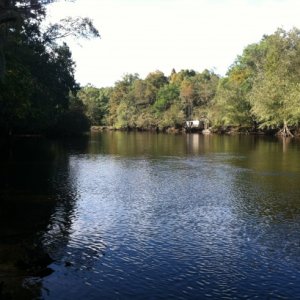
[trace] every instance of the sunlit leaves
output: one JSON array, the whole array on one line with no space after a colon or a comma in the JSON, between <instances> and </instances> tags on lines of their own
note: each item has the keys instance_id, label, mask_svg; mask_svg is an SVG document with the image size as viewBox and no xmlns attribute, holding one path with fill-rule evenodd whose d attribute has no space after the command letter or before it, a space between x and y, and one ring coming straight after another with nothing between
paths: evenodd
<instances>
[{"instance_id":1,"label":"sunlit leaves","mask_svg":"<svg viewBox=\"0 0 300 300\"><path fill-rule=\"evenodd\" d=\"M286 126L297 125L300 120L299 108L300 102L300 90L299 86L300 74L300 32L296 28L288 32L279 29L272 35L265 38L264 42L266 46L265 58L262 64L262 67L258 73L252 90L250 94L250 98L252 106L252 112L256 115L261 127L266 127L277 128L286 124Z\"/></svg>"},{"instance_id":2,"label":"sunlit leaves","mask_svg":"<svg viewBox=\"0 0 300 300\"><path fill-rule=\"evenodd\" d=\"M199 117L207 116L207 112L204 108L210 103L215 94L219 77L212 72L206 70L201 73L184 70L177 73L174 70L169 78L165 76L163 72L159 71L152 72L148 74L145 79L140 79L137 74L128 74L124 76L122 80L118 81L112 89L109 96L106 120L108 125L121 129L137 128L140 129L153 129L157 128L164 129L171 127L182 126L186 118L185 110L189 101L193 103L196 115ZM177 80L173 80L175 75L178 74Z\"/></svg>"},{"instance_id":3,"label":"sunlit leaves","mask_svg":"<svg viewBox=\"0 0 300 300\"><path fill-rule=\"evenodd\" d=\"M105 120L108 108L108 103L111 90L110 88L104 88L98 89L90 85L82 88L79 92L77 96L81 101L84 105L84 110L86 115L90 121L92 125L104 125L106 121Z\"/></svg>"}]
</instances>

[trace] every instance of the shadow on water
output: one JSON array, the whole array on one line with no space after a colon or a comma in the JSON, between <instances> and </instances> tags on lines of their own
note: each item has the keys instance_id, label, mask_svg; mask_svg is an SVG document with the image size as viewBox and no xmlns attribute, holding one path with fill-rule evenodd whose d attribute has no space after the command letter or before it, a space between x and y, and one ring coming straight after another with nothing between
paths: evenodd
<instances>
[{"instance_id":1,"label":"shadow on water","mask_svg":"<svg viewBox=\"0 0 300 300\"><path fill-rule=\"evenodd\" d=\"M9 145L2 143L0 149L0 299L32 299L40 296L42 287L41 278L50 274L53 270L49 266L55 258L53 249L61 247L68 238L71 222L72 211L76 201L75 192L69 172L69 152L86 152L87 139L66 142L60 141L50 141L38 138L15 138ZM69 147L70 142L72 146L72 151ZM60 230L53 230L58 226Z\"/></svg>"}]
</instances>

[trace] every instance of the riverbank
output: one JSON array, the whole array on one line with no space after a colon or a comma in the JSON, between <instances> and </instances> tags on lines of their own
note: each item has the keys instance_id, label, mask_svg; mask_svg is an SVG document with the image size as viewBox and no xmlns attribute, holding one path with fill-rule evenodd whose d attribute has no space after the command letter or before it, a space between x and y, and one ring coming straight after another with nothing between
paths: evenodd
<instances>
[{"instance_id":1,"label":"riverbank","mask_svg":"<svg viewBox=\"0 0 300 300\"><path fill-rule=\"evenodd\" d=\"M230 135L239 135L237 134L246 135L265 135L272 136L281 135L281 132L279 128L273 129L259 129L251 127L233 126L226 126L212 127L208 129L198 128L173 127L168 127L163 129L154 126L146 128L133 128L129 127L125 128L117 128L113 126L91 126L91 132L114 131L138 131L143 132L143 131L147 132L168 133L176 134L183 133L198 133L207 135L211 134ZM300 136L300 128L292 128L291 132L295 138Z\"/></svg>"},{"instance_id":2,"label":"riverbank","mask_svg":"<svg viewBox=\"0 0 300 300\"><path fill-rule=\"evenodd\" d=\"M113 131L126 132L149 132L158 133L177 134L181 134L196 133L206 135L254 135L277 136L281 136L281 129L255 129L250 127L232 126L227 126L211 127L207 129L199 128L171 127L161 128L153 126L146 128L134 128L130 127L124 128L117 128L113 126L91 126L89 130L83 131L71 132L73 133L63 131L61 132L50 132L38 134L24 133L17 133L9 135L0 135L0 145L4 143L5 144L14 140L15 138L20 139L42 139L46 138L55 139L73 138L85 136L88 136L90 132L94 133L101 132ZM299 138L300 136L300 128L291 128L292 137Z\"/></svg>"}]
</instances>

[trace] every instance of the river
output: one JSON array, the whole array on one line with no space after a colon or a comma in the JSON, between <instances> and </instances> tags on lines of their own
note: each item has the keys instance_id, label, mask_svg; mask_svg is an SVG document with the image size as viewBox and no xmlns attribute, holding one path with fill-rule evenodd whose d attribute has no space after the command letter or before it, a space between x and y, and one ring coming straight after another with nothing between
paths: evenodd
<instances>
[{"instance_id":1,"label":"river","mask_svg":"<svg viewBox=\"0 0 300 300\"><path fill-rule=\"evenodd\" d=\"M16 138L9 147L1 146L0 171L0 298L7 299L234 299L300 299L300 141L252 136L205 136L196 134L176 135L145 133L103 132L77 139L68 139L59 141L36 138Z\"/></svg>"}]
</instances>

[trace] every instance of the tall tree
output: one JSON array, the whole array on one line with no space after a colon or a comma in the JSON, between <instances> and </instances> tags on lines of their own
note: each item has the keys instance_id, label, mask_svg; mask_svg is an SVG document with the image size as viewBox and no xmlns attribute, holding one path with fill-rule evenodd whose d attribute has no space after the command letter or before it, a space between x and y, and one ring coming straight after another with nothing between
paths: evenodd
<instances>
[{"instance_id":1,"label":"tall tree","mask_svg":"<svg viewBox=\"0 0 300 300\"><path fill-rule=\"evenodd\" d=\"M111 93L109 100L108 107L108 111L109 113L107 117L107 121L108 125L113 126L117 123L123 123L118 121L118 112L120 112L120 109L118 110L119 105L123 102L123 106L125 106L124 102L125 104L129 99L132 100L132 99L132 94L130 98L128 97L129 93L133 93L132 92L135 81L139 80L139 75L137 74L127 74L119 81L117 81ZM126 103L126 108L128 106ZM131 101L131 103L135 102Z\"/></svg>"},{"instance_id":2,"label":"tall tree","mask_svg":"<svg viewBox=\"0 0 300 300\"><path fill-rule=\"evenodd\" d=\"M78 92L77 96L84 105L85 113L92 125L105 125L106 123L105 117L107 113L108 107L108 103L110 95L111 89L109 88L103 88L99 89L91 85L87 85Z\"/></svg>"},{"instance_id":3,"label":"tall tree","mask_svg":"<svg viewBox=\"0 0 300 300\"><path fill-rule=\"evenodd\" d=\"M49 40L50 32L42 34L40 27L41 23L45 16L45 5L54 1L42 0L0 0L0 109L0 129L5 132L18 131L41 132L55 125L69 108L69 93L76 93L78 86L74 78L74 63L71 57L71 53L67 45L63 43L55 43L55 39ZM71 33L85 37L89 34L95 36L99 35L97 31L87 19L82 19L82 23L89 23L83 28L75 27ZM76 25L81 22L77 19Z\"/></svg>"},{"instance_id":4,"label":"tall tree","mask_svg":"<svg viewBox=\"0 0 300 300\"><path fill-rule=\"evenodd\" d=\"M46 15L46 5L58 0L0 0L0 79L3 79L5 72L5 53L4 48L9 36L16 31L21 32L31 31L31 37L32 35L32 29L35 28L35 38L38 39L44 43L53 44L57 39L66 37L70 35L77 37L91 38L92 37L100 37L98 30L94 26L92 22L89 18L66 18L55 24L50 24L44 33L41 33L39 29L39 25Z\"/></svg>"},{"instance_id":5,"label":"tall tree","mask_svg":"<svg viewBox=\"0 0 300 300\"><path fill-rule=\"evenodd\" d=\"M249 98L249 93L251 92L253 85L258 73L261 68L265 53L265 46L262 42L257 44L251 44L245 48L242 55L238 57L228 71L225 77L220 80L218 87L209 112L210 117L216 125L231 125L238 126L243 125L248 127L251 126L256 126L256 118L254 114L251 110L251 104Z\"/></svg>"},{"instance_id":6,"label":"tall tree","mask_svg":"<svg viewBox=\"0 0 300 300\"><path fill-rule=\"evenodd\" d=\"M178 86L175 85L170 83L171 84L165 85L158 90L157 94L156 101L153 106L156 111L161 112L166 110L170 108L170 107L173 103L178 102L179 98L180 91Z\"/></svg>"},{"instance_id":7,"label":"tall tree","mask_svg":"<svg viewBox=\"0 0 300 300\"><path fill-rule=\"evenodd\" d=\"M252 112L256 115L261 127L276 128L281 127L280 133L285 136L292 136L288 126L298 125L300 118L300 63L300 32L297 28L287 32L282 29L278 29L274 34L264 37L262 42L265 46L265 57L257 76L252 90L250 96L252 107Z\"/></svg>"}]
</instances>

